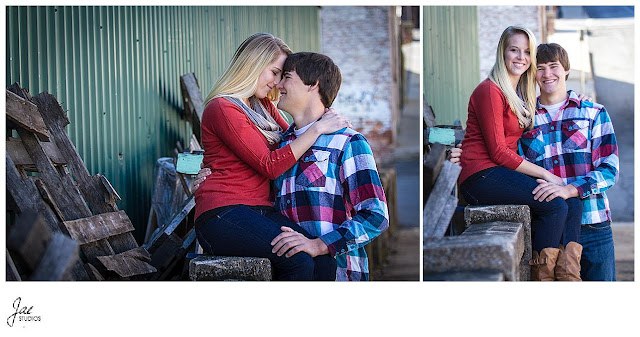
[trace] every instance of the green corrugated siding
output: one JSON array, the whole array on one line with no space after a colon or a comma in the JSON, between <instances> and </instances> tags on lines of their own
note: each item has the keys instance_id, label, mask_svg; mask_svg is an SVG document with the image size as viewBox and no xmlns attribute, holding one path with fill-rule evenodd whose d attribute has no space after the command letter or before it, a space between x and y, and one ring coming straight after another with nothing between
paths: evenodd
<instances>
[{"instance_id":1,"label":"green corrugated siding","mask_svg":"<svg viewBox=\"0 0 640 337\"><path fill-rule=\"evenodd\" d=\"M137 228L136 237L140 240L147 222L155 161L161 156L172 156L176 141L181 140L183 145L191 134L190 127L179 117L182 106L179 76L194 71L205 96L224 69L236 48L245 38L257 32L269 32L283 39L295 51L320 51L318 7L7 7L6 85L17 82L34 94L47 91L56 96L69 116L71 123L67 131L91 174L101 173L107 177L122 197L119 206L125 210Z\"/></svg>"},{"instance_id":2,"label":"green corrugated siding","mask_svg":"<svg viewBox=\"0 0 640 337\"><path fill-rule=\"evenodd\" d=\"M477 7L471 7L459 6L449 7L428 6L423 8L424 37L423 41L424 57L423 65L424 77L424 98L428 104L432 106L438 124L452 125L455 120L460 120L463 126L466 125L468 101L471 94L479 82L480 75L479 64Z\"/></svg>"}]
</instances>

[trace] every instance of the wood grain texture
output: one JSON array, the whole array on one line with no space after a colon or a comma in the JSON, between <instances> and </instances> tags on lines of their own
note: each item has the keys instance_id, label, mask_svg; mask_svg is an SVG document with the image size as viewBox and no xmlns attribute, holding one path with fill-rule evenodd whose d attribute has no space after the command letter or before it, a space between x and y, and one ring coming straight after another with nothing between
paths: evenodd
<instances>
[{"instance_id":1,"label":"wood grain texture","mask_svg":"<svg viewBox=\"0 0 640 337\"><path fill-rule=\"evenodd\" d=\"M105 213L80 219L69 221L64 221L63 223L72 238L76 240L81 244L98 241L115 235L129 232L135 229L129 218L124 211Z\"/></svg>"},{"instance_id":2,"label":"wood grain texture","mask_svg":"<svg viewBox=\"0 0 640 337\"><path fill-rule=\"evenodd\" d=\"M6 89L6 113L7 119L12 121L23 128L31 132L36 133L46 138L51 137L44 122L38 110L37 106L14 93Z\"/></svg>"},{"instance_id":3,"label":"wood grain texture","mask_svg":"<svg viewBox=\"0 0 640 337\"><path fill-rule=\"evenodd\" d=\"M122 253L111 256L102 256L97 258L107 270L115 272L119 277L129 277L133 276L153 273L158 270L149 264L151 258L148 252L143 247L139 247Z\"/></svg>"},{"instance_id":4,"label":"wood grain texture","mask_svg":"<svg viewBox=\"0 0 640 337\"><path fill-rule=\"evenodd\" d=\"M78 243L63 234L57 233L52 237L40 262L29 279L34 280L49 280L53 281L60 280L72 280L72 267L79 261L78 250Z\"/></svg>"}]
</instances>

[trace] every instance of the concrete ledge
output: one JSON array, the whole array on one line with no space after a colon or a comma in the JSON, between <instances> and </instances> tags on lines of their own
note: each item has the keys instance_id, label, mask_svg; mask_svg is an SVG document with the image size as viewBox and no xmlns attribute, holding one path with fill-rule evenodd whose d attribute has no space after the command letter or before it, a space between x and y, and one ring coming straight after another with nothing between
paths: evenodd
<instances>
[{"instance_id":1,"label":"concrete ledge","mask_svg":"<svg viewBox=\"0 0 640 337\"><path fill-rule=\"evenodd\" d=\"M524 253L520 262L520 280L530 280L530 267L528 263L532 258L531 227L531 219L529 206L523 205L494 205L492 206L471 206L465 207L464 216L467 228L473 224L484 223L494 221L521 222L524 226Z\"/></svg>"},{"instance_id":2,"label":"concrete ledge","mask_svg":"<svg viewBox=\"0 0 640 337\"><path fill-rule=\"evenodd\" d=\"M491 222L493 223L477 224L461 235L446 237L438 239L425 239L423 249L424 261L423 265L425 278L431 274L449 272L499 272L504 274L504 280L515 281L520 280L520 273L519 266L524 250L524 231L522 223L500 222Z\"/></svg>"},{"instance_id":3,"label":"concrete ledge","mask_svg":"<svg viewBox=\"0 0 640 337\"><path fill-rule=\"evenodd\" d=\"M260 281L268 281L272 280L272 274L270 261L266 258L246 257L228 257L201 255L189 261L189 278L193 281L214 281L237 280Z\"/></svg>"},{"instance_id":4,"label":"concrete ledge","mask_svg":"<svg viewBox=\"0 0 640 337\"><path fill-rule=\"evenodd\" d=\"M499 271L475 271L473 272L447 272L427 274L424 275L424 281L491 281L504 281L504 274Z\"/></svg>"}]
</instances>

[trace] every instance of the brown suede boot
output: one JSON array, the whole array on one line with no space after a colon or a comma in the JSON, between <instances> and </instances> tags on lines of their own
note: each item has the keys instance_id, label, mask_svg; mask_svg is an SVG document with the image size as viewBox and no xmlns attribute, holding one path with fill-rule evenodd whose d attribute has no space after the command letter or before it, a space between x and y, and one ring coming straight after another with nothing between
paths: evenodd
<instances>
[{"instance_id":1,"label":"brown suede boot","mask_svg":"<svg viewBox=\"0 0 640 337\"><path fill-rule=\"evenodd\" d=\"M528 262L531 267L531 277L532 281L555 281L555 272L556 263L560 250L557 248L545 248L539 253L536 251L533 252L532 260Z\"/></svg>"},{"instance_id":2,"label":"brown suede boot","mask_svg":"<svg viewBox=\"0 0 640 337\"><path fill-rule=\"evenodd\" d=\"M582 281L580 275L581 267L580 263L583 246L573 241L568 243L566 247L560 246L560 253L558 257L555 269L556 280L561 281Z\"/></svg>"}]
</instances>

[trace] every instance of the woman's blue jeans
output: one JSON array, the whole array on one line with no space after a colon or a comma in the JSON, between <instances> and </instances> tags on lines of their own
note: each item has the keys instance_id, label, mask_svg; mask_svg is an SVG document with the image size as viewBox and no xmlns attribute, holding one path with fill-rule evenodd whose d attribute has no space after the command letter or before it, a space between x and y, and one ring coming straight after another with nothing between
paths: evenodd
<instances>
[{"instance_id":1,"label":"woman's blue jeans","mask_svg":"<svg viewBox=\"0 0 640 337\"><path fill-rule=\"evenodd\" d=\"M466 179L460 186L462 194L468 203L474 205L495 205L504 204L529 205L532 216L532 241L533 249L539 252L545 248L558 248L560 242L564 245L572 241L579 242L582 211L582 202L577 198L562 199L558 197L548 202L534 200L533 189L539 185L533 177L499 166L481 171Z\"/></svg>"},{"instance_id":2,"label":"woman's blue jeans","mask_svg":"<svg viewBox=\"0 0 640 337\"><path fill-rule=\"evenodd\" d=\"M274 210L252 208L242 205L230 207L222 211L204 223L196 221L196 233L198 240L206 254L226 256L261 257L270 259L273 268L275 280L318 280L335 281L337 261L329 255L321 255L313 258L305 252L300 252L288 258L284 254L278 257L272 250L271 241L282 232L280 226L287 226L311 239L315 238L300 226Z\"/></svg>"}]
</instances>

